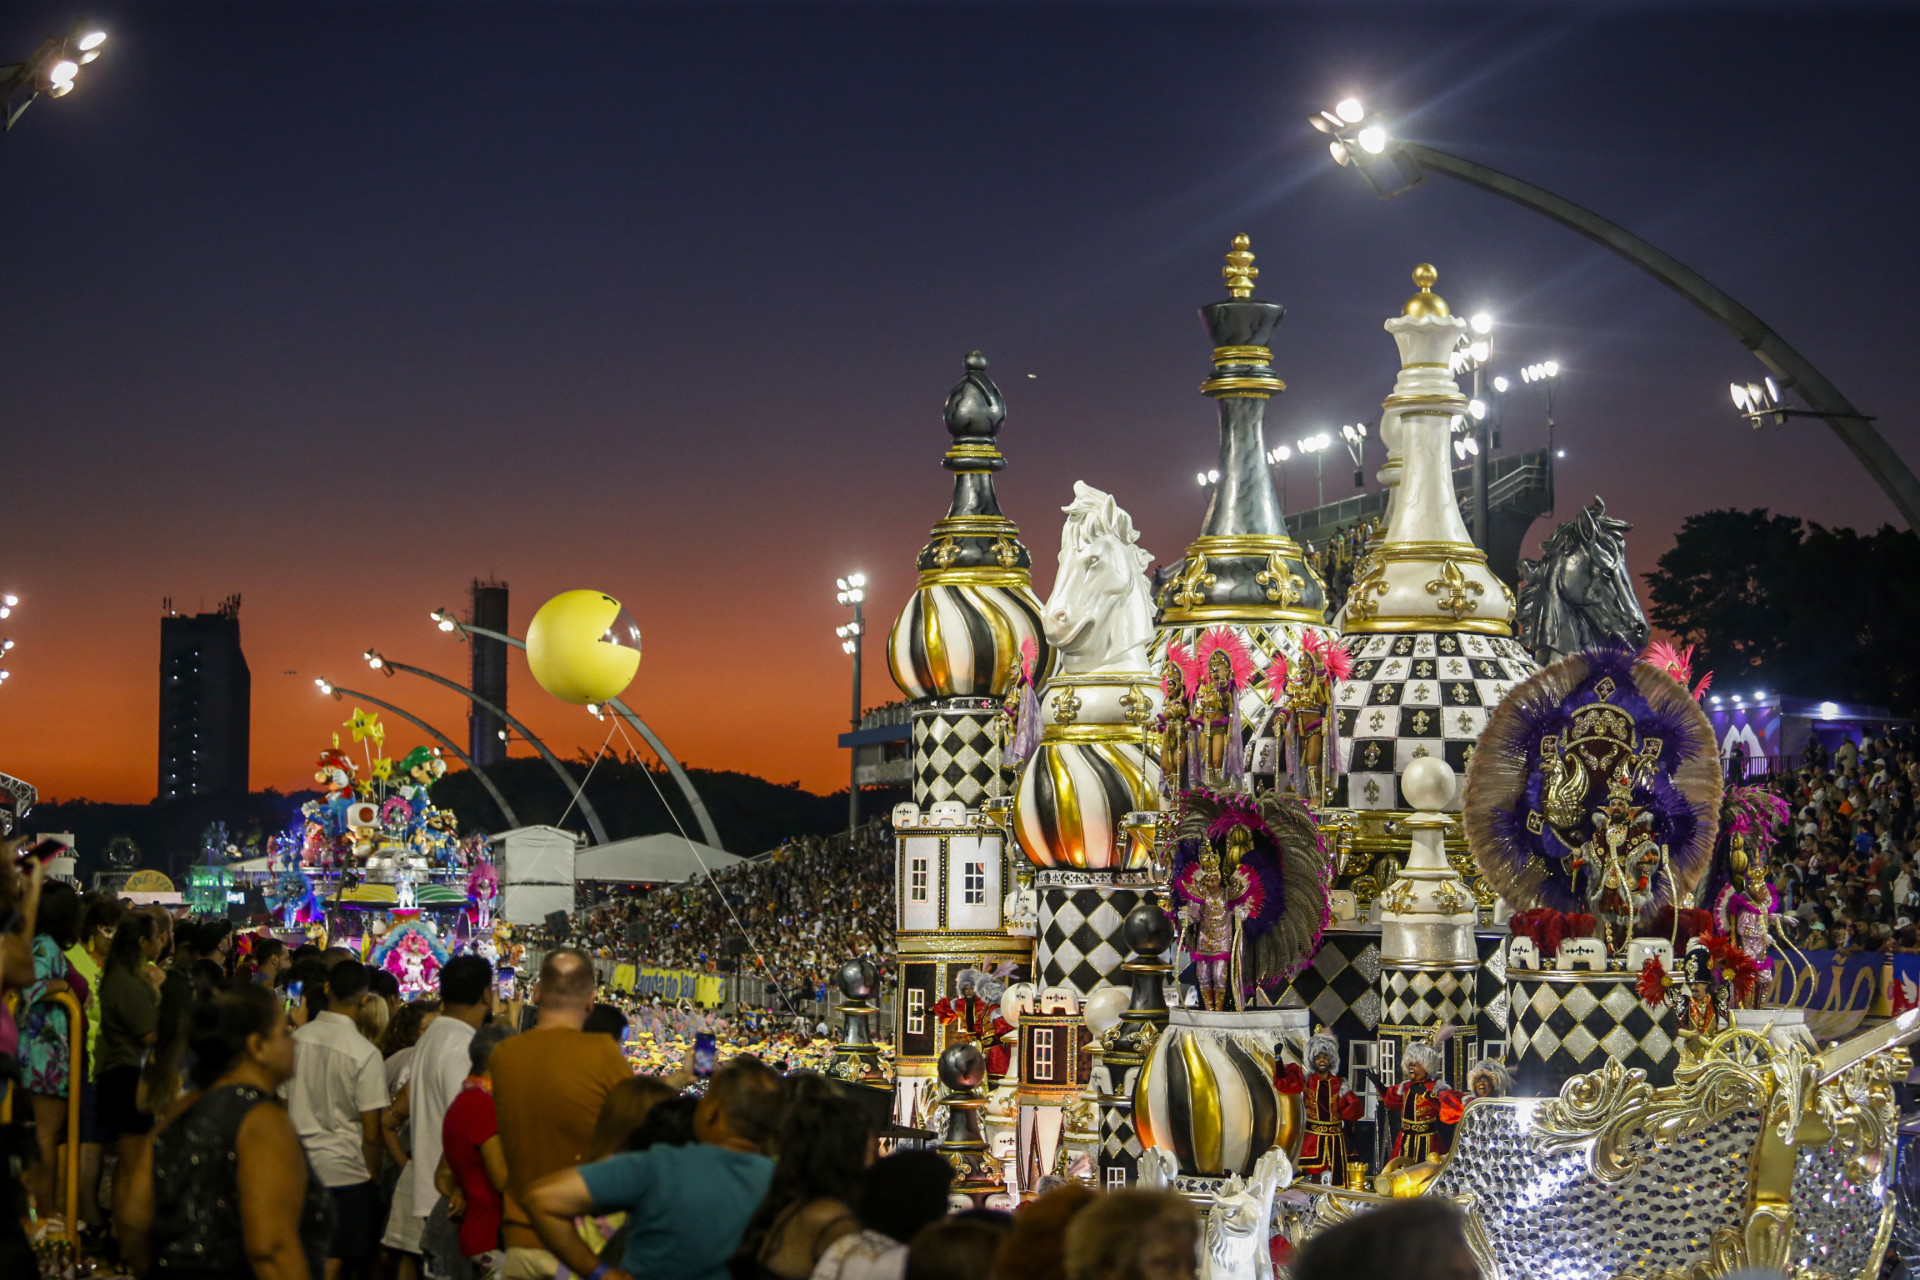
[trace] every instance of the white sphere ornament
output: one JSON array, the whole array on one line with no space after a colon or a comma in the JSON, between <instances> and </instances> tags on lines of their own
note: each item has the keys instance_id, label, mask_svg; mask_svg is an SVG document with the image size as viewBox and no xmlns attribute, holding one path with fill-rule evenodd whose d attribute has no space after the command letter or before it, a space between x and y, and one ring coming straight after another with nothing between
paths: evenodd
<instances>
[{"instance_id":1,"label":"white sphere ornament","mask_svg":"<svg viewBox=\"0 0 1920 1280\"><path fill-rule=\"evenodd\" d=\"M1412 760L1401 776L1402 795L1415 811L1436 812L1444 810L1453 800L1457 787L1457 776L1442 758L1429 755Z\"/></svg>"},{"instance_id":2,"label":"white sphere ornament","mask_svg":"<svg viewBox=\"0 0 1920 1280\"><path fill-rule=\"evenodd\" d=\"M1131 996L1128 990L1116 986L1104 985L1091 990L1086 997L1082 1012L1083 1022L1096 1038L1120 1023L1121 1015L1130 1005Z\"/></svg>"}]
</instances>

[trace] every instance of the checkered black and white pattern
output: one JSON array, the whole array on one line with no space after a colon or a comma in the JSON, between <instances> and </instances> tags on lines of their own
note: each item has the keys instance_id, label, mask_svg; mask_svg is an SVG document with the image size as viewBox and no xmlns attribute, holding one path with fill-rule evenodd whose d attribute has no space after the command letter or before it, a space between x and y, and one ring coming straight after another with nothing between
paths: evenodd
<instances>
[{"instance_id":1,"label":"checkered black and white pattern","mask_svg":"<svg viewBox=\"0 0 1920 1280\"><path fill-rule=\"evenodd\" d=\"M1143 900L1146 890L1132 887L1046 884L1039 884L1039 928L1036 941L1036 965L1041 986L1066 985L1082 997L1100 984L1125 985L1118 971L1131 954L1122 934L1126 915Z\"/></svg>"},{"instance_id":2,"label":"checkered black and white pattern","mask_svg":"<svg viewBox=\"0 0 1920 1280\"><path fill-rule=\"evenodd\" d=\"M1386 969L1382 976L1382 1024L1396 1027L1471 1026L1476 1016L1474 993L1478 969L1399 968Z\"/></svg>"},{"instance_id":3,"label":"checkered black and white pattern","mask_svg":"<svg viewBox=\"0 0 1920 1280\"><path fill-rule=\"evenodd\" d=\"M998 707L992 699L946 699L915 711L912 729L915 803L923 806L942 800L958 800L972 808L986 795L1001 758L994 725Z\"/></svg>"},{"instance_id":4,"label":"checkered black and white pattern","mask_svg":"<svg viewBox=\"0 0 1920 1280\"><path fill-rule=\"evenodd\" d=\"M1512 687L1532 674L1536 665L1517 640L1443 631L1349 637L1355 657L1354 675L1336 689L1342 767L1335 788L1335 806L1367 810L1403 810L1409 808L1400 792L1398 777L1417 757L1436 756L1445 759L1461 780L1452 808L1459 808L1467 762L1490 713Z\"/></svg>"},{"instance_id":5,"label":"checkered black and white pattern","mask_svg":"<svg viewBox=\"0 0 1920 1280\"><path fill-rule=\"evenodd\" d=\"M1506 1046L1510 1017L1509 1001L1505 981L1507 972L1504 946L1506 935L1484 933L1475 935L1480 962L1476 986L1477 1026L1480 1039L1490 1046Z\"/></svg>"},{"instance_id":6,"label":"checkered black and white pattern","mask_svg":"<svg viewBox=\"0 0 1920 1280\"><path fill-rule=\"evenodd\" d=\"M1654 1010L1635 993L1636 973L1552 974L1513 970L1507 975L1510 1022L1507 1063L1520 1094L1555 1095L1568 1078L1600 1068L1610 1058L1646 1072L1649 1084L1669 1085L1678 1056L1676 1016L1672 1002Z\"/></svg>"},{"instance_id":7,"label":"checkered black and white pattern","mask_svg":"<svg viewBox=\"0 0 1920 1280\"><path fill-rule=\"evenodd\" d=\"M1132 1104L1115 1106L1103 1106L1101 1110L1101 1144L1098 1155L1102 1187L1108 1186L1108 1169L1124 1169L1126 1184L1131 1185L1137 1181L1139 1163L1144 1153L1134 1122Z\"/></svg>"},{"instance_id":8,"label":"checkered black and white pattern","mask_svg":"<svg viewBox=\"0 0 1920 1280\"><path fill-rule=\"evenodd\" d=\"M1312 962L1292 979L1289 990L1309 1008L1314 1028L1324 1025L1342 1042L1373 1039L1382 1016L1379 934L1328 930Z\"/></svg>"}]
</instances>

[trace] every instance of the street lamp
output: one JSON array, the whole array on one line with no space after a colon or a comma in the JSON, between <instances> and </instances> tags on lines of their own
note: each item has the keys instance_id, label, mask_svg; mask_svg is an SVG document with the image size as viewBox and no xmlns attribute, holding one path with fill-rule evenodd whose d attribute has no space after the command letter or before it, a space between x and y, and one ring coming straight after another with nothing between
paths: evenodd
<instances>
[{"instance_id":1,"label":"street lamp","mask_svg":"<svg viewBox=\"0 0 1920 1280\"><path fill-rule=\"evenodd\" d=\"M1771 418L1774 426L1783 425L1786 419L1794 417L1812 417L1819 418L1850 417L1869 422L1875 420L1871 415L1823 413L1791 408L1785 404L1782 387L1771 377L1765 377L1761 383L1730 384L1730 393L1737 412L1755 429L1761 427L1766 419Z\"/></svg>"},{"instance_id":2,"label":"street lamp","mask_svg":"<svg viewBox=\"0 0 1920 1280\"><path fill-rule=\"evenodd\" d=\"M1341 425L1340 434L1355 465L1354 480L1356 489L1364 489L1363 453L1368 429L1365 423Z\"/></svg>"},{"instance_id":3,"label":"street lamp","mask_svg":"<svg viewBox=\"0 0 1920 1280\"><path fill-rule=\"evenodd\" d=\"M79 69L98 58L107 37L104 31L83 25L75 27L66 37L47 37L28 61L0 66L0 111L4 111L4 128L9 131L29 105L41 94L58 99L72 92Z\"/></svg>"},{"instance_id":4,"label":"street lamp","mask_svg":"<svg viewBox=\"0 0 1920 1280\"><path fill-rule=\"evenodd\" d=\"M1625 229L1568 200L1482 164L1394 137L1386 119L1368 113L1358 99L1350 98L1309 118L1314 128L1330 136L1329 151L1338 164L1356 169L1376 195L1388 199L1422 182L1427 171L1445 174L1521 205L1547 217L1613 251L1691 301L1750 350L1783 385L1793 387L1809 407L1807 415L1823 418L1873 477L1911 528L1920 529L1920 477L1872 425L1873 418L1858 411L1830 380L1751 311L1678 260Z\"/></svg>"},{"instance_id":5,"label":"street lamp","mask_svg":"<svg viewBox=\"0 0 1920 1280\"><path fill-rule=\"evenodd\" d=\"M843 651L852 657L852 684L851 729L857 733L861 727L862 713L861 665L862 661L864 588L866 581L864 574L856 573L836 580L838 604L853 607L853 622L835 629L842 641ZM858 747L850 747L849 836L859 825Z\"/></svg>"},{"instance_id":6,"label":"street lamp","mask_svg":"<svg viewBox=\"0 0 1920 1280\"><path fill-rule=\"evenodd\" d=\"M1332 443L1329 433L1321 432L1297 441L1296 448L1303 454L1310 454L1315 458L1316 464L1317 497L1316 506L1324 506L1324 453Z\"/></svg>"}]
</instances>

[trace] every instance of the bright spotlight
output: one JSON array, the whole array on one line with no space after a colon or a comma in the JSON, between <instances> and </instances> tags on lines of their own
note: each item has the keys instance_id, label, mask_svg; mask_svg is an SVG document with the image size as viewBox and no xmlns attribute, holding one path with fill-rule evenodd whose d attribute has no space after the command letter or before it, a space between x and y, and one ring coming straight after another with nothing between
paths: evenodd
<instances>
[{"instance_id":1,"label":"bright spotlight","mask_svg":"<svg viewBox=\"0 0 1920 1280\"><path fill-rule=\"evenodd\" d=\"M1363 119L1365 114L1363 105L1357 98L1349 97L1339 102L1334 108L1334 114L1338 116L1343 123L1352 124L1358 123Z\"/></svg>"},{"instance_id":2,"label":"bright spotlight","mask_svg":"<svg viewBox=\"0 0 1920 1280\"><path fill-rule=\"evenodd\" d=\"M74 79L79 69L79 64L71 59L61 59L50 67L47 73L49 82L53 85L70 84Z\"/></svg>"},{"instance_id":3,"label":"bright spotlight","mask_svg":"<svg viewBox=\"0 0 1920 1280\"><path fill-rule=\"evenodd\" d=\"M1208 483L1218 483L1219 479L1219 473L1217 469L1209 469L1207 473Z\"/></svg>"},{"instance_id":4,"label":"bright spotlight","mask_svg":"<svg viewBox=\"0 0 1920 1280\"><path fill-rule=\"evenodd\" d=\"M1207 474L1203 471L1196 474L1197 483L1202 487L1206 486L1207 482Z\"/></svg>"},{"instance_id":5,"label":"bright spotlight","mask_svg":"<svg viewBox=\"0 0 1920 1280\"><path fill-rule=\"evenodd\" d=\"M1342 142L1335 140L1329 143L1329 152L1333 160L1338 164L1344 167L1351 163L1351 158L1347 148Z\"/></svg>"},{"instance_id":6,"label":"bright spotlight","mask_svg":"<svg viewBox=\"0 0 1920 1280\"><path fill-rule=\"evenodd\" d=\"M848 578L848 583L850 587L858 589L864 587L866 581L865 574L857 573Z\"/></svg>"},{"instance_id":7,"label":"bright spotlight","mask_svg":"<svg viewBox=\"0 0 1920 1280\"><path fill-rule=\"evenodd\" d=\"M82 51L92 51L97 49L107 40L107 34L100 30L94 30L78 38L75 47Z\"/></svg>"},{"instance_id":8,"label":"bright spotlight","mask_svg":"<svg viewBox=\"0 0 1920 1280\"><path fill-rule=\"evenodd\" d=\"M1387 133L1383 126L1371 125L1358 132L1357 140L1362 149L1372 155L1379 155L1385 151L1388 140Z\"/></svg>"},{"instance_id":9,"label":"bright spotlight","mask_svg":"<svg viewBox=\"0 0 1920 1280\"><path fill-rule=\"evenodd\" d=\"M1544 373L1547 378L1556 378L1559 371L1559 366L1557 362L1550 360L1544 363L1543 369Z\"/></svg>"},{"instance_id":10,"label":"bright spotlight","mask_svg":"<svg viewBox=\"0 0 1920 1280\"><path fill-rule=\"evenodd\" d=\"M1493 385L1496 393L1503 394L1507 392L1510 386L1509 380L1503 376L1496 376L1493 380Z\"/></svg>"},{"instance_id":11,"label":"bright spotlight","mask_svg":"<svg viewBox=\"0 0 1920 1280\"><path fill-rule=\"evenodd\" d=\"M1493 324L1493 318L1489 313L1481 312L1471 317L1470 326L1474 333L1482 335L1490 334Z\"/></svg>"},{"instance_id":12,"label":"bright spotlight","mask_svg":"<svg viewBox=\"0 0 1920 1280\"><path fill-rule=\"evenodd\" d=\"M1469 411L1476 420L1484 420L1487 414L1487 407L1485 403L1477 398L1469 402Z\"/></svg>"}]
</instances>

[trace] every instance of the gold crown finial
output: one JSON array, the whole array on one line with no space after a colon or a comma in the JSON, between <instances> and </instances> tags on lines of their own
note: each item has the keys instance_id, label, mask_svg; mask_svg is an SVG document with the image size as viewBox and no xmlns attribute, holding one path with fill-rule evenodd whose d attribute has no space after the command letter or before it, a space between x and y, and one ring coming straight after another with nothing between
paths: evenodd
<instances>
[{"instance_id":1,"label":"gold crown finial","mask_svg":"<svg viewBox=\"0 0 1920 1280\"><path fill-rule=\"evenodd\" d=\"M1431 264L1423 263L1416 266L1412 274L1413 282L1420 287L1420 292L1409 298L1403 307L1403 315L1410 317L1446 317L1450 315L1449 307L1443 298L1431 291L1437 280L1437 271Z\"/></svg>"},{"instance_id":2,"label":"gold crown finial","mask_svg":"<svg viewBox=\"0 0 1920 1280\"><path fill-rule=\"evenodd\" d=\"M1256 256L1250 251L1250 238L1245 234L1238 234L1232 240L1232 252L1224 256L1227 265L1221 270L1231 298L1248 298L1252 296L1253 285L1260 272L1253 265Z\"/></svg>"}]
</instances>

